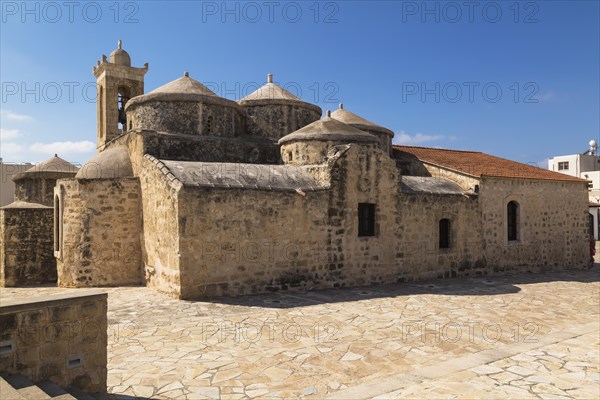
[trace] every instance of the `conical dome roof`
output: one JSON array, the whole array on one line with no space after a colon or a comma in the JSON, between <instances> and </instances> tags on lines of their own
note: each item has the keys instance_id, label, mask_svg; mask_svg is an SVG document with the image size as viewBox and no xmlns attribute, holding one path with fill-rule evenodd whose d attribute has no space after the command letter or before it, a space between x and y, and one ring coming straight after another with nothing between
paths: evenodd
<instances>
[{"instance_id":1,"label":"conical dome roof","mask_svg":"<svg viewBox=\"0 0 600 400\"><path fill-rule=\"evenodd\" d=\"M33 167L21 173L17 174L13 177L13 181L17 181L23 179L31 179L38 178L55 179L74 176L78 172L78 167L59 157L55 153L54 157L37 164Z\"/></svg>"},{"instance_id":2,"label":"conical dome roof","mask_svg":"<svg viewBox=\"0 0 600 400\"><path fill-rule=\"evenodd\" d=\"M255 91L238 101L242 105L257 105L280 104L300 104L305 107L318 109L320 114L321 109L315 105L304 101L285 89L273 82L273 75L268 73L267 83Z\"/></svg>"},{"instance_id":3,"label":"conical dome roof","mask_svg":"<svg viewBox=\"0 0 600 400\"><path fill-rule=\"evenodd\" d=\"M331 117L329 110L328 115L324 118L314 122L281 138L277 143L281 144L298 141L328 141L350 143L360 142L369 143L378 143L377 138L373 135L363 131L345 123L339 121Z\"/></svg>"},{"instance_id":4,"label":"conical dome roof","mask_svg":"<svg viewBox=\"0 0 600 400\"><path fill-rule=\"evenodd\" d=\"M128 101L126 105L126 110L133 105L151 101L188 101L210 103L217 103L230 106L235 105L237 108L237 103L233 101L220 97L203 84L189 77L189 73L185 71L183 76L155 89L149 93L135 97Z\"/></svg>"},{"instance_id":5,"label":"conical dome roof","mask_svg":"<svg viewBox=\"0 0 600 400\"><path fill-rule=\"evenodd\" d=\"M189 73L185 72L183 77L181 77L155 89L147 94L173 93L184 94L196 94L206 96L217 96L216 94L200 82L193 79L189 77Z\"/></svg>"},{"instance_id":6,"label":"conical dome roof","mask_svg":"<svg viewBox=\"0 0 600 400\"><path fill-rule=\"evenodd\" d=\"M365 129L385 133L391 136L395 136L394 135L393 131L367 120L361 117L356 114L344 109L343 104L339 104L339 109L335 111L331 114L332 118L345 123L353 126L359 129Z\"/></svg>"}]
</instances>

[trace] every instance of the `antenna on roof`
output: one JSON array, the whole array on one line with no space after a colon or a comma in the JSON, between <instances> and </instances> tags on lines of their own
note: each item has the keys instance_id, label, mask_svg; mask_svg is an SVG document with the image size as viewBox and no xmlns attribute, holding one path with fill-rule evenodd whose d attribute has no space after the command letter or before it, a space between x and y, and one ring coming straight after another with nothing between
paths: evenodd
<instances>
[{"instance_id":1,"label":"antenna on roof","mask_svg":"<svg viewBox=\"0 0 600 400\"><path fill-rule=\"evenodd\" d=\"M589 153L591 155L596 155L597 147L597 142L594 140L590 140L589 144L590 148Z\"/></svg>"}]
</instances>

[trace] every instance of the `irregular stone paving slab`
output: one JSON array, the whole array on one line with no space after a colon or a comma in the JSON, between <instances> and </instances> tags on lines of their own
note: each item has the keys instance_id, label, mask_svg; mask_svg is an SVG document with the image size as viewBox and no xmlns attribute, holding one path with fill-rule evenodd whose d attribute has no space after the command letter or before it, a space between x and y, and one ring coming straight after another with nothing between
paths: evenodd
<instances>
[{"instance_id":1,"label":"irregular stone paving slab","mask_svg":"<svg viewBox=\"0 0 600 400\"><path fill-rule=\"evenodd\" d=\"M178 301L143 287L106 288L109 298L108 391L114 396L196 399L201 398L243 399L258 398L470 398L599 398L600 349L600 271L595 268L587 271L486 277L308 292L293 292L198 301ZM2 288L0 300L77 290L49 287L35 288Z\"/></svg>"}]
</instances>

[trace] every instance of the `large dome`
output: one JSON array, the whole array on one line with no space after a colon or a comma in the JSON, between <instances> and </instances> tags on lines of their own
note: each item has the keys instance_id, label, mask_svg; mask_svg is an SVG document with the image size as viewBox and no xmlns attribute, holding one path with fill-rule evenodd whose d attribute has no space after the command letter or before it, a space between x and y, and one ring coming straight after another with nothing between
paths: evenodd
<instances>
[{"instance_id":1,"label":"large dome","mask_svg":"<svg viewBox=\"0 0 600 400\"><path fill-rule=\"evenodd\" d=\"M128 130L134 129L183 134L217 136L239 136L243 130L243 110L237 102L220 97L204 85L193 79L185 72L183 76L160 87L146 94L135 97L128 101L125 108L127 114Z\"/></svg>"},{"instance_id":2,"label":"large dome","mask_svg":"<svg viewBox=\"0 0 600 400\"><path fill-rule=\"evenodd\" d=\"M157 88L146 94L134 97L126 105L126 110L137 104L153 101L186 101L221 104L231 106L237 106L236 102L220 97L200 82L190 77L188 72L184 72L183 76Z\"/></svg>"},{"instance_id":3,"label":"large dome","mask_svg":"<svg viewBox=\"0 0 600 400\"><path fill-rule=\"evenodd\" d=\"M267 83L255 91L238 101L241 106L273 105L298 105L316 110L317 110L320 115L322 111L318 106L304 101L282 87L274 83L273 83L273 74L268 74L267 79Z\"/></svg>"}]
</instances>

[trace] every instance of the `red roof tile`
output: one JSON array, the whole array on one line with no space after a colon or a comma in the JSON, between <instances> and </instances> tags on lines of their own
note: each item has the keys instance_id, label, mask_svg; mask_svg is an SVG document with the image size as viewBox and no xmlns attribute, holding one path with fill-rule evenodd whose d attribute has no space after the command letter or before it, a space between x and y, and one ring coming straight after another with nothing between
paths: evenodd
<instances>
[{"instance_id":1,"label":"red roof tile","mask_svg":"<svg viewBox=\"0 0 600 400\"><path fill-rule=\"evenodd\" d=\"M402 146L394 145L393 147L397 152L409 154L417 158L422 162L435 165L467 175L478 178L483 177L494 177L524 179L553 180L558 181L588 182L586 180L540 168L538 167L509 160L479 152L410 146Z\"/></svg>"}]
</instances>

